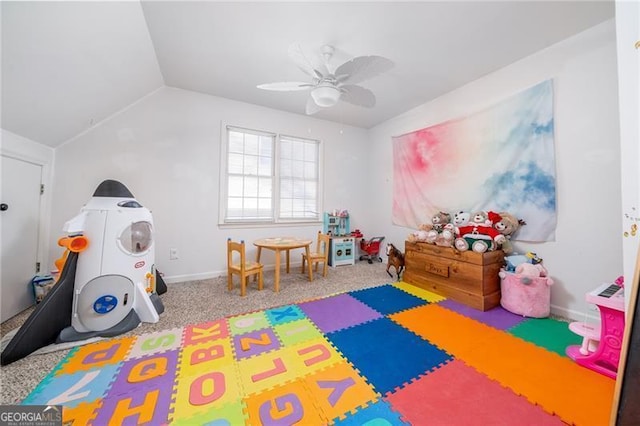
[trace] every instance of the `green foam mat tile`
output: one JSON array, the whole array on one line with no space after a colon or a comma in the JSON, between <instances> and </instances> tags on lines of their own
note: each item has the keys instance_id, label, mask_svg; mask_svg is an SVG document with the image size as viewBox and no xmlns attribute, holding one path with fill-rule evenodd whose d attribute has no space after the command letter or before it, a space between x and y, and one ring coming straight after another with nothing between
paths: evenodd
<instances>
[{"instance_id":1,"label":"green foam mat tile","mask_svg":"<svg viewBox=\"0 0 640 426\"><path fill-rule=\"evenodd\" d=\"M565 351L568 345L580 345L582 341L581 337L569 330L569 322L562 321L550 318L531 318L515 326L508 330L509 333L526 341L533 343L550 351L555 352L562 356L566 356Z\"/></svg>"}]
</instances>

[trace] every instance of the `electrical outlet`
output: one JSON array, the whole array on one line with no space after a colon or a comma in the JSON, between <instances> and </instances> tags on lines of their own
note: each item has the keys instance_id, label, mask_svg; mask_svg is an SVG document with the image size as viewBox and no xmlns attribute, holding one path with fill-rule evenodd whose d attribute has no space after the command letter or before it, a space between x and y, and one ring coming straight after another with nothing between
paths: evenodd
<instances>
[{"instance_id":1,"label":"electrical outlet","mask_svg":"<svg viewBox=\"0 0 640 426\"><path fill-rule=\"evenodd\" d=\"M169 257L170 255L170 260L175 260L179 259L178 250L177 248L170 248L170 252Z\"/></svg>"}]
</instances>

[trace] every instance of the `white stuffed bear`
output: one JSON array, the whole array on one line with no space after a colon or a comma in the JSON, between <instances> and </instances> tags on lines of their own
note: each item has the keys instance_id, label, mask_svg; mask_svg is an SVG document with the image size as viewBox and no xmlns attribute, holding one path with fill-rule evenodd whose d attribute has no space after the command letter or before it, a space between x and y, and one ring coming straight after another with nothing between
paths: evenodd
<instances>
[{"instance_id":1,"label":"white stuffed bear","mask_svg":"<svg viewBox=\"0 0 640 426\"><path fill-rule=\"evenodd\" d=\"M464 226L468 224L471 218L471 213L468 211L460 211L456 213L455 212L452 222L455 228Z\"/></svg>"}]
</instances>

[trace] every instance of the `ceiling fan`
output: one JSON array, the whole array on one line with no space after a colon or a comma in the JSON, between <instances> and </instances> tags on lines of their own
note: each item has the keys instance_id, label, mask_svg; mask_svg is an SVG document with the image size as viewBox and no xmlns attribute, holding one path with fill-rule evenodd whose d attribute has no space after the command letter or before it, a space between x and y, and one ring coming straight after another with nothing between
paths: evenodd
<instances>
[{"instance_id":1,"label":"ceiling fan","mask_svg":"<svg viewBox=\"0 0 640 426\"><path fill-rule=\"evenodd\" d=\"M326 45L321 48L322 60L316 67L303 52L299 44L292 44L288 51L289 56L298 67L312 79L308 82L299 82L295 81L261 84L256 87L261 89L275 91L295 91L310 90L310 96L307 101L306 108L306 114L314 114L322 108L332 107L340 100L359 106L371 108L375 106L376 98L372 91L356 84L376 76L391 69L395 65L389 59L379 56L358 56L334 68L329 64L335 50L332 46Z\"/></svg>"}]
</instances>

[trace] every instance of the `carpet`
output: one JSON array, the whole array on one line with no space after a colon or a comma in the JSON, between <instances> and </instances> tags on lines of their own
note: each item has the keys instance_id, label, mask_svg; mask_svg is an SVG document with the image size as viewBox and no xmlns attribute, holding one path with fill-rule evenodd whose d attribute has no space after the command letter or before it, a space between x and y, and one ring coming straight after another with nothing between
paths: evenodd
<instances>
[{"instance_id":1,"label":"carpet","mask_svg":"<svg viewBox=\"0 0 640 426\"><path fill-rule=\"evenodd\" d=\"M553 319L526 319L499 308L484 313L402 282L394 283L142 335L105 340L72 349L22 403L64 406L63 421L86 424L260 425L398 425L402 424L459 425L518 425L607 424L616 381L575 364L560 349L580 342L580 338L567 331L567 324Z\"/></svg>"}]
</instances>

